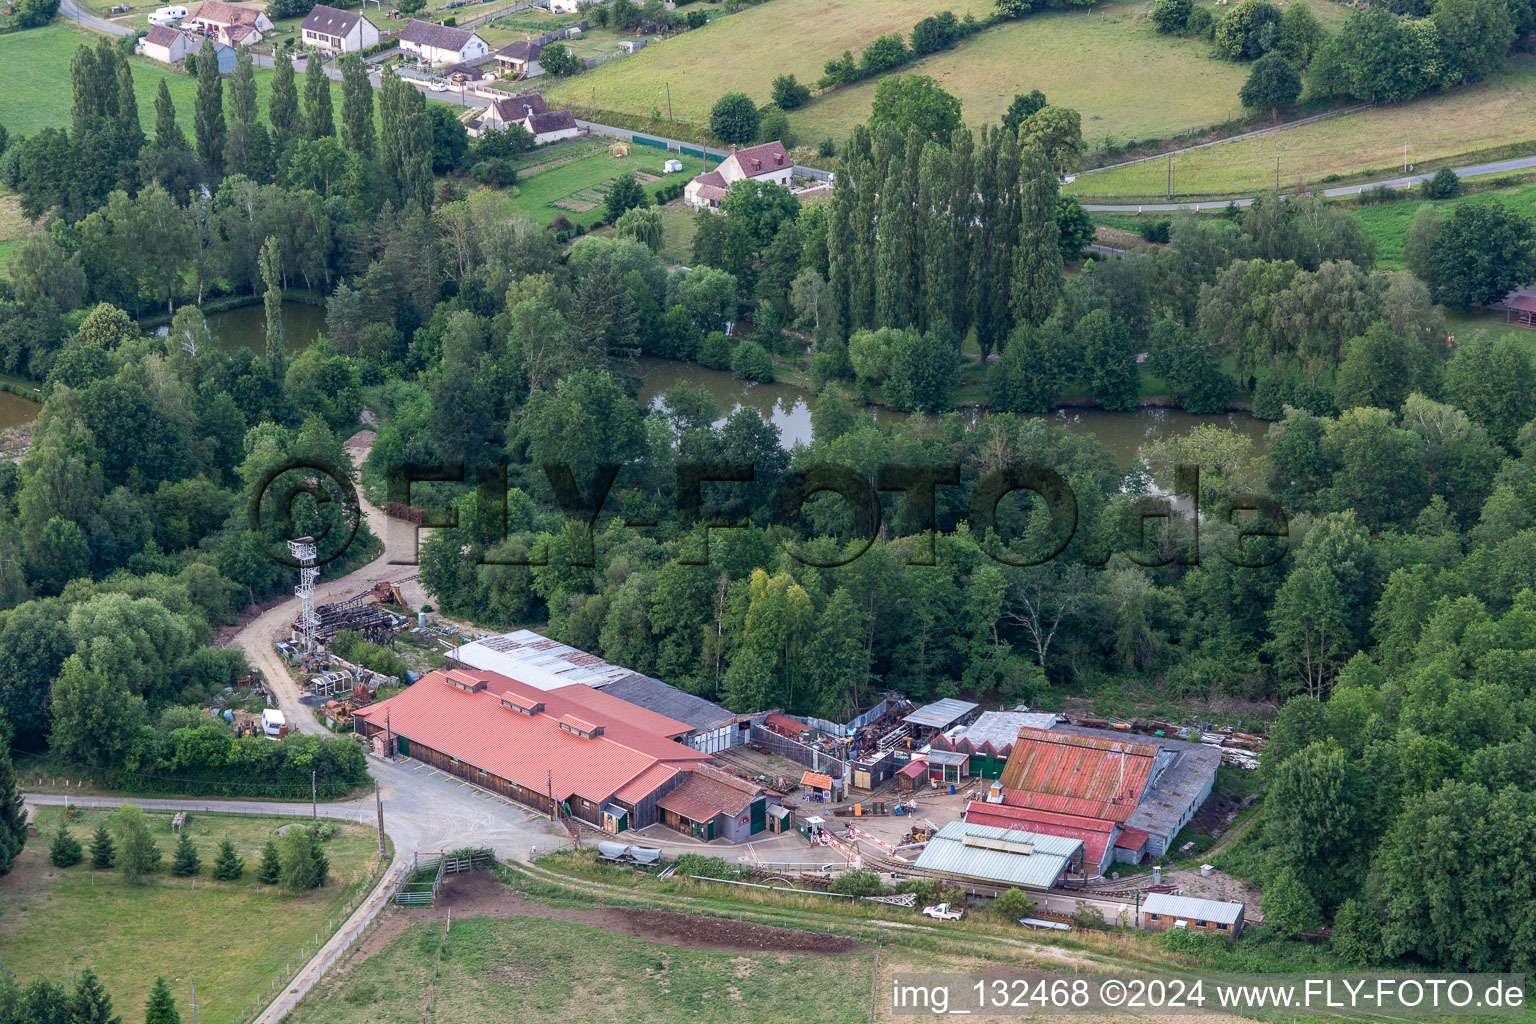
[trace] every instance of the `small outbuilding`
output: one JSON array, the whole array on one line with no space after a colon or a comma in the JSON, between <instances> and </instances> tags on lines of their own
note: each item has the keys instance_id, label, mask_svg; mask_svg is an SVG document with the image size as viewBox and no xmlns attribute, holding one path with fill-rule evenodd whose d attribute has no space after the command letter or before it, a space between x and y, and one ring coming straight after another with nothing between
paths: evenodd
<instances>
[{"instance_id":1,"label":"small outbuilding","mask_svg":"<svg viewBox=\"0 0 1536 1024\"><path fill-rule=\"evenodd\" d=\"M1221 933L1235 939L1241 932L1244 922L1244 904L1236 901L1219 901L1153 892L1145 897L1140 907L1138 925L1144 929L1158 931L1177 928Z\"/></svg>"}]
</instances>

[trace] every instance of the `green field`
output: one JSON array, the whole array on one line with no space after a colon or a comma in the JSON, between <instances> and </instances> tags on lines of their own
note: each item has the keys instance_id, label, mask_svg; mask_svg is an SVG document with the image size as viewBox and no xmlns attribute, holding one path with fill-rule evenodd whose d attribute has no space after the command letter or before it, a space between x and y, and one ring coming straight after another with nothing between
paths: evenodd
<instances>
[{"instance_id":1,"label":"green field","mask_svg":"<svg viewBox=\"0 0 1536 1024\"><path fill-rule=\"evenodd\" d=\"M665 87L670 83L673 109L677 119L703 126L716 99L727 91L745 91L761 104L769 102L772 79L788 72L811 84L822 76L824 64L848 49L856 54L878 35L891 32L908 33L917 20L944 9L981 18L991 9L990 0L880 0L879 4L849 0L773 0L722 18L701 30L686 33L586 73L544 86L545 97L575 109L590 106L596 88L596 108L647 117L654 108L666 109Z\"/></svg>"},{"instance_id":2,"label":"green field","mask_svg":"<svg viewBox=\"0 0 1536 1024\"><path fill-rule=\"evenodd\" d=\"M374 955L334 974L289 1019L300 1024L367 1024L429 1020L454 1021L622 1022L626 1024L674 1024L679 1021L855 1024L869 1019L873 954L831 956L728 953L680 949L568 922L527 918L454 917L445 940L443 921L415 921ZM430 985L442 940L441 977Z\"/></svg>"},{"instance_id":3,"label":"green field","mask_svg":"<svg viewBox=\"0 0 1536 1024\"><path fill-rule=\"evenodd\" d=\"M357 825L337 823L337 834L324 846L331 865L331 883L325 888L296 898L254 880L260 848L279 826L296 819L193 814L187 825L203 859L203 873L192 879L173 878L167 870L173 845L169 814L149 814L149 823L165 857L161 871L142 885L127 885L117 871L92 871L88 860L62 872L48 864L48 847L62 808L39 808L39 836L30 839L15 869L0 881L0 961L24 984L41 973L64 980L89 965L103 978L123 1019L141 1020L144 1002L157 973L172 981L178 1000L185 1000L190 982L197 983L201 1022L230 1023L289 968L297 969L301 950L339 925L338 915L372 876L378 849L373 831ZM212 880L210 869L218 844L227 835L246 861L246 879L230 883ZM108 811L80 809L72 819L72 832L84 842ZM182 1016L191 1021L190 1009L182 1003Z\"/></svg>"},{"instance_id":4,"label":"green field","mask_svg":"<svg viewBox=\"0 0 1536 1024\"><path fill-rule=\"evenodd\" d=\"M0 68L8 69L6 88L0 91L0 121L13 136L30 134L44 127L67 127L70 123L71 88L70 63L76 48L85 43L94 45L99 36L76 29L64 22L44 27L0 36ZM190 136L192 132L196 82L193 78L144 57L130 58L140 119L147 134L153 135L155 115L154 101L159 82L166 79L177 112L178 123ZM258 102L264 115L270 93L273 71L257 67ZM332 81L333 110L341 110L341 84ZM24 74L15 73L15 69L26 69Z\"/></svg>"},{"instance_id":5,"label":"green field","mask_svg":"<svg viewBox=\"0 0 1536 1024\"><path fill-rule=\"evenodd\" d=\"M1403 243L1416 212L1425 200L1408 200L1401 202L1361 207L1354 211L1377 246L1377 265L1385 269L1401 269ZM1442 216L1448 216L1449 209L1464 203L1486 202L1496 196L1508 207L1536 220L1536 186L1526 185L1488 191L1431 203L1442 209Z\"/></svg>"},{"instance_id":6,"label":"green field","mask_svg":"<svg viewBox=\"0 0 1536 1024\"><path fill-rule=\"evenodd\" d=\"M1241 194L1275 186L1277 157L1281 185L1327 182L1331 177L1366 173L1384 178L1402 174L1404 141L1410 163L1419 164L1536 140L1536 55L1522 54L1512 58L1508 70L1484 82L1401 105L1371 109L1253 139L1205 148L1175 157L1175 192L1181 196ZM1161 197L1166 191L1167 163L1154 161L1079 177L1068 189L1079 196Z\"/></svg>"},{"instance_id":7,"label":"green field","mask_svg":"<svg viewBox=\"0 0 1536 1024\"><path fill-rule=\"evenodd\" d=\"M534 156L545 155L546 151L522 158L524 163L533 165L520 170L518 184L508 200L508 207L544 225L563 215L573 223L589 227L600 221L604 213L603 198L608 182L627 172L655 175L658 179L645 185L652 197L665 185L686 182L703 171L705 165L701 160L639 145L630 145L628 157L614 157L609 146L574 146L574 155L561 149L549 151L543 170ZM684 168L682 172L663 176L662 165L666 159L681 159ZM551 168L548 162L565 161Z\"/></svg>"}]
</instances>

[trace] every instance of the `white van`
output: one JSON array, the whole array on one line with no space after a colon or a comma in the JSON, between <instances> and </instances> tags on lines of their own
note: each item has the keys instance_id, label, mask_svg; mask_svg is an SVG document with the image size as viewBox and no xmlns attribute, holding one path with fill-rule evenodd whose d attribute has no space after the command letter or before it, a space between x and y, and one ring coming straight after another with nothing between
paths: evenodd
<instances>
[{"instance_id":1,"label":"white van","mask_svg":"<svg viewBox=\"0 0 1536 1024\"><path fill-rule=\"evenodd\" d=\"M276 708L267 708L262 711L262 724L265 735L275 739L281 736L286 726L285 716L281 710Z\"/></svg>"}]
</instances>

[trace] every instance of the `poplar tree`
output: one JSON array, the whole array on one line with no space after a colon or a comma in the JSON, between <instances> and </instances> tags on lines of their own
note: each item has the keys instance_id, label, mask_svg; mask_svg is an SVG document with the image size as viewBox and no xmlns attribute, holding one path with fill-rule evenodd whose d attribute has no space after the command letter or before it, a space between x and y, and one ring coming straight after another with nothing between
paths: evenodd
<instances>
[{"instance_id":1,"label":"poplar tree","mask_svg":"<svg viewBox=\"0 0 1536 1024\"><path fill-rule=\"evenodd\" d=\"M270 372L275 380L282 380L286 369L286 357L281 312L282 292L281 257L277 238L269 236L261 248L258 258L259 270L266 287L264 295L265 327L265 358Z\"/></svg>"},{"instance_id":2,"label":"poplar tree","mask_svg":"<svg viewBox=\"0 0 1536 1024\"><path fill-rule=\"evenodd\" d=\"M1042 147L1032 142L1022 148L1020 160L1019 231L1012 272L1012 314L1015 321L1033 326L1043 323L1055 308L1061 292L1062 270L1056 207L1059 188L1056 177Z\"/></svg>"},{"instance_id":3,"label":"poplar tree","mask_svg":"<svg viewBox=\"0 0 1536 1024\"><path fill-rule=\"evenodd\" d=\"M118 162L118 187L135 192L138 186L138 160L145 143L145 138L140 120L130 66L125 56L114 47L117 108L116 131L116 154Z\"/></svg>"},{"instance_id":4,"label":"poplar tree","mask_svg":"<svg viewBox=\"0 0 1536 1024\"><path fill-rule=\"evenodd\" d=\"M430 121L426 113L424 96L413 87L407 85L391 72L383 76L379 97L381 121L380 150L390 197L402 206L414 200L421 209L430 211L434 194L432 167L433 136Z\"/></svg>"},{"instance_id":5,"label":"poplar tree","mask_svg":"<svg viewBox=\"0 0 1536 1024\"><path fill-rule=\"evenodd\" d=\"M336 135L330 89L330 82L324 71L323 58L312 52L306 62L304 90L304 122L306 137L313 140Z\"/></svg>"},{"instance_id":6,"label":"poplar tree","mask_svg":"<svg viewBox=\"0 0 1536 1024\"><path fill-rule=\"evenodd\" d=\"M954 324L954 297L960 279L955 266L955 233L953 227L951 185L954 155L944 146L933 145L924 147L918 173L915 235L917 247L914 257L921 262L921 273L924 286L917 299L918 326L925 330L932 324L941 320Z\"/></svg>"},{"instance_id":7,"label":"poplar tree","mask_svg":"<svg viewBox=\"0 0 1536 1024\"><path fill-rule=\"evenodd\" d=\"M361 55L355 53L342 57L341 66L343 78L342 127L343 143L348 150L370 160L374 157L377 148L373 106L373 92Z\"/></svg>"},{"instance_id":8,"label":"poplar tree","mask_svg":"<svg viewBox=\"0 0 1536 1024\"><path fill-rule=\"evenodd\" d=\"M257 94L252 57L247 47L241 46L238 51L236 66L230 82L230 122L225 154L229 172L256 178L264 176L269 142L265 129L258 117Z\"/></svg>"},{"instance_id":9,"label":"poplar tree","mask_svg":"<svg viewBox=\"0 0 1536 1024\"><path fill-rule=\"evenodd\" d=\"M166 81L163 77L159 82L155 103L156 118L155 137L155 145L158 149L190 151L190 145L184 133L177 124L175 108Z\"/></svg>"},{"instance_id":10,"label":"poplar tree","mask_svg":"<svg viewBox=\"0 0 1536 1024\"><path fill-rule=\"evenodd\" d=\"M227 127L223 107L223 93L216 52L211 40L205 39L198 54L197 87L194 131L197 155L210 181L216 182L224 176Z\"/></svg>"},{"instance_id":11,"label":"poplar tree","mask_svg":"<svg viewBox=\"0 0 1536 1024\"><path fill-rule=\"evenodd\" d=\"M291 59L283 58L276 60L272 92L268 106L268 118L271 125L273 146L278 154L286 154L289 145L298 133L300 128L297 87Z\"/></svg>"}]
</instances>

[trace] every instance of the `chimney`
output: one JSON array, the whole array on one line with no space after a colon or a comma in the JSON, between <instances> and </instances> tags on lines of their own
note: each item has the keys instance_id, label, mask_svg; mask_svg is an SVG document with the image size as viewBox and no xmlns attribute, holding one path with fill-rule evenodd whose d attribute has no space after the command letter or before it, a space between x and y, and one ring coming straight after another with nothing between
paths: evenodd
<instances>
[{"instance_id":1,"label":"chimney","mask_svg":"<svg viewBox=\"0 0 1536 1024\"><path fill-rule=\"evenodd\" d=\"M730 152L730 155L734 156L737 151L737 147L735 144L731 144L729 148Z\"/></svg>"}]
</instances>

